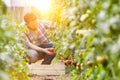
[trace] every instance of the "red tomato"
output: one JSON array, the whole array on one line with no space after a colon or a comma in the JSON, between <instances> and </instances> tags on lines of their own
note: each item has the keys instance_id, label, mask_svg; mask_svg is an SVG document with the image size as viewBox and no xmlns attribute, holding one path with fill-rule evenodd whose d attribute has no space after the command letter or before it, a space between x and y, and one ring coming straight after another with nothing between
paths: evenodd
<instances>
[{"instance_id":1,"label":"red tomato","mask_svg":"<svg viewBox=\"0 0 120 80\"><path fill-rule=\"evenodd\" d=\"M54 52L54 48L49 48L48 51L52 52L53 54Z\"/></svg>"},{"instance_id":2,"label":"red tomato","mask_svg":"<svg viewBox=\"0 0 120 80\"><path fill-rule=\"evenodd\" d=\"M73 62L70 60L66 60L64 61L65 65L69 65Z\"/></svg>"}]
</instances>

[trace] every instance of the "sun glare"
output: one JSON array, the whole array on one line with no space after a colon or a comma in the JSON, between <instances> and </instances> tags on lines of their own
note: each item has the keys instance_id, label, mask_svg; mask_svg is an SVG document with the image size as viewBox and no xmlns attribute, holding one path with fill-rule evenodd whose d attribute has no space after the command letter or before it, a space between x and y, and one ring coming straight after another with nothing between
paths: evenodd
<instances>
[{"instance_id":1,"label":"sun glare","mask_svg":"<svg viewBox=\"0 0 120 80\"><path fill-rule=\"evenodd\" d=\"M37 2L36 5L39 9L43 11L47 11L48 10L50 6L51 0L40 0L40 2Z\"/></svg>"}]
</instances>

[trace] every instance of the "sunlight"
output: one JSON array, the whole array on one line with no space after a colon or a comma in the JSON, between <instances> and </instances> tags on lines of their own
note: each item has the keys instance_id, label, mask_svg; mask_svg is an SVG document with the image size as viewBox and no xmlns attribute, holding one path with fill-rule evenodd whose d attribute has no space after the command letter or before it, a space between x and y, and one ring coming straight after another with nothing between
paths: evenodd
<instances>
[{"instance_id":1,"label":"sunlight","mask_svg":"<svg viewBox=\"0 0 120 80\"><path fill-rule=\"evenodd\" d=\"M40 2L36 2L36 6L42 11L47 11L48 10L50 6L51 0L40 0Z\"/></svg>"}]
</instances>

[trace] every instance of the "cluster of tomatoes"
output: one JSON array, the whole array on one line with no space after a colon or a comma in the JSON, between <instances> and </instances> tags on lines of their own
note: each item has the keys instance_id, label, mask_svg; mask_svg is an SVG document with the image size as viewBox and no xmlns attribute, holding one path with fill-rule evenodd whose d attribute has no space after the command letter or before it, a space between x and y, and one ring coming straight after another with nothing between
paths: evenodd
<instances>
[{"instance_id":1,"label":"cluster of tomatoes","mask_svg":"<svg viewBox=\"0 0 120 80\"><path fill-rule=\"evenodd\" d=\"M70 65L73 61L73 56L71 54L68 58L64 58L64 56L60 54L59 56L59 60L62 60L65 64L66 65Z\"/></svg>"},{"instance_id":2,"label":"cluster of tomatoes","mask_svg":"<svg viewBox=\"0 0 120 80\"><path fill-rule=\"evenodd\" d=\"M83 71L83 69L80 63L75 62L74 60L74 56L73 55L69 55L69 57L68 58L64 58L64 56L63 55L59 55L59 60L62 60L65 64L66 66L73 65L76 67L81 71Z\"/></svg>"},{"instance_id":3,"label":"cluster of tomatoes","mask_svg":"<svg viewBox=\"0 0 120 80\"><path fill-rule=\"evenodd\" d=\"M66 66L73 65L79 69L81 71L83 71L83 65L84 64L80 63L74 61L74 56L73 55L69 55L69 57L68 58L64 58L64 56L63 55L59 55L59 60L62 60L65 64ZM101 56L96 56L96 62L99 64L103 64L103 66L105 62L106 64L107 59L105 57ZM93 65L93 61L89 60L85 63L88 67L92 67ZM81 52L79 56L82 57L83 55Z\"/></svg>"}]
</instances>

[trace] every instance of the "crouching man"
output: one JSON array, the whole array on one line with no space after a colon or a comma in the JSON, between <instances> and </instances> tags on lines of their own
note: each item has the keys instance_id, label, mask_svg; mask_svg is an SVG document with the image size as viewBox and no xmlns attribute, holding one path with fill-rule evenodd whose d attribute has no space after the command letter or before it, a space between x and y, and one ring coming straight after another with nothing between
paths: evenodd
<instances>
[{"instance_id":1,"label":"crouching man","mask_svg":"<svg viewBox=\"0 0 120 80\"><path fill-rule=\"evenodd\" d=\"M39 60L43 59L42 63L40 64L50 64L53 59L55 56L55 55L54 51L52 47L53 47L53 42L50 41L48 37L48 35L46 31L46 29L54 29L55 27L48 21L38 20L36 16L37 15L35 15L32 13L27 13L26 15L25 13L24 19L27 29L26 33L25 34L25 45L27 46L29 53L27 53L27 56L29 60L29 63L33 63ZM52 48L52 52L51 50Z\"/></svg>"}]
</instances>

